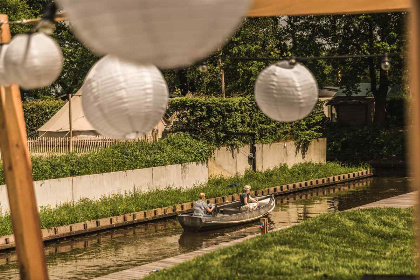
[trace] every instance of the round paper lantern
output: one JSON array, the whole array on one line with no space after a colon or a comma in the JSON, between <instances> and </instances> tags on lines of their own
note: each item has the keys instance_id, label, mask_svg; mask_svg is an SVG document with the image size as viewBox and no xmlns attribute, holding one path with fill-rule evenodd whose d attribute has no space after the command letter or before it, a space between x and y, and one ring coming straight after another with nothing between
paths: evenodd
<instances>
[{"instance_id":1,"label":"round paper lantern","mask_svg":"<svg viewBox=\"0 0 420 280\"><path fill-rule=\"evenodd\" d=\"M50 37L42 33L35 33L33 34L21 34L14 37L10 43L5 54L4 61L4 67L7 72L9 82L16 83L25 89L34 89L48 86L56 80L60 74L62 69L63 59L62 51L57 43Z\"/></svg>"},{"instance_id":2,"label":"round paper lantern","mask_svg":"<svg viewBox=\"0 0 420 280\"><path fill-rule=\"evenodd\" d=\"M187 66L207 56L222 46L239 25L248 8L250 0L130 0L126 1L108 0L59 0L71 23L75 33L90 49L98 54L111 54L129 61L144 64L153 64L160 68L173 68Z\"/></svg>"},{"instance_id":3,"label":"round paper lantern","mask_svg":"<svg viewBox=\"0 0 420 280\"><path fill-rule=\"evenodd\" d=\"M8 81L7 76L7 72L5 71L4 62L5 53L8 46L7 44L2 44L4 45L0 45L0 86L3 85L3 86L6 85L10 84Z\"/></svg>"},{"instance_id":4,"label":"round paper lantern","mask_svg":"<svg viewBox=\"0 0 420 280\"><path fill-rule=\"evenodd\" d=\"M262 71L258 76L255 87L255 98L258 105L262 112L270 118L278 121L289 122L300 120L310 114L318 100L318 88L317 83L313 75L307 68L300 64L292 64L287 61L283 61L270 66Z\"/></svg>"},{"instance_id":5,"label":"round paper lantern","mask_svg":"<svg viewBox=\"0 0 420 280\"><path fill-rule=\"evenodd\" d=\"M82 87L82 105L85 116L90 123L98 132L107 137L121 139L132 139L143 136L151 131L164 115L168 101L168 88L165 80L159 69L152 65L142 65L132 64L111 56L106 56L96 63L90 71L87 76Z\"/></svg>"}]
</instances>

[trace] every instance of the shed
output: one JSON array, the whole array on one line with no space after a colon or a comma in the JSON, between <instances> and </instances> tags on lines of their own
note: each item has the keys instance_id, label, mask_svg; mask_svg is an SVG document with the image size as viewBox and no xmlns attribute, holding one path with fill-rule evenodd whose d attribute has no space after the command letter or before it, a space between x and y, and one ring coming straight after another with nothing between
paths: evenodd
<instances>
[{"instance_id":1,"label":"shed","mask_svg":"<svg viewBox=\"0 0 420 280\"><path fill-rule=\"evenodd\" d=\"M374 114L375 100L372 94L371 89L370 83L362 83L358 85L357 90L349 95L347 93L344 88L340 88L337 93L327 104L335 108L336 115L336 119L332 121L335 121L348 124L357 125L369 124L373 122Z\"/></svg>"}]
</instances>

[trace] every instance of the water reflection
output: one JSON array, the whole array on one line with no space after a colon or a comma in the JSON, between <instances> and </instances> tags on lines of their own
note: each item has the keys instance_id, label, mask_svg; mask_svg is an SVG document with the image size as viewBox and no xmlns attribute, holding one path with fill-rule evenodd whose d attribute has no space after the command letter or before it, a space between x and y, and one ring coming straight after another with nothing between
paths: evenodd
<instances>
[{"instance_id":1,"label":"water reflection","mask_svg":"<svg viewBox=\"0 0 420 280\"><path fill-rule=\"evenodd\" d=\"M130 228L118 229L84 237L48 244L46 248L48 267L51 279L89 279L172 256L240 238L259 232L258 223L214 231L199 233L184 233L175 218L139 225ZM269 216L270 228L280 227L295 224L312 217L332 211L344 210L407 192L409 179L395 177L389 178L377 177L320 189L315 189L276 198L277 206ZM0 255L0 279L19 279L15 251Z\"/></svg>"}]
</instances>

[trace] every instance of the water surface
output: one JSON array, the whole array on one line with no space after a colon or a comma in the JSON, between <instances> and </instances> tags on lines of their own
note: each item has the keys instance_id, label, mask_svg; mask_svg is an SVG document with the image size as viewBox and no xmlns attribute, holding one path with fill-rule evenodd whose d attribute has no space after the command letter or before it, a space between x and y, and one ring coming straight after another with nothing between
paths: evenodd
<instances>
[{"instance_id":1,"label":"water surface","mask_svg":"<svg viewBox=\"0 0 420 280\"><path fill-rule=\"evenodd\" d=\"M116 229L88 236L47 244L45 248L50 279L88 279L148 263L224 242L247 236L259 232L258 222L238 227L201 233L185 233L174 217L169 219L142 224L122 229ZM277 206L269 216L271 228L295 224L315 216L332 211L341 211L397 195L409 192L409 177L374 177L353 182L282 196L276 198ZM19 279L15 251L0 254L0 279Z\"/></svg>"}]
</instances>

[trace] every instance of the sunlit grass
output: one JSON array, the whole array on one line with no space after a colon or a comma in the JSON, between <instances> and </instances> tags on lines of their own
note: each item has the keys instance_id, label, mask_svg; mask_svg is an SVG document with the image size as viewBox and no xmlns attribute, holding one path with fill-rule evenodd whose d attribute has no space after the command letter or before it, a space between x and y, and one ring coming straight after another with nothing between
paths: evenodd
<instances>
[{"instance_id":1,"label":"sunlit grass","mask_svg":"<svg viewBox=\"0 0 420 280\"><path fill-rule=\"evenodd\" d=\"M234 246L216 251L151 276L145 279L212 279L309 279L361 279L363 274L417 274L414 255L413 209L391 209L378 208L374 209L330 213L311 219L291 228L263 236L259 236Z\"/></svg>"}]
</instances>

